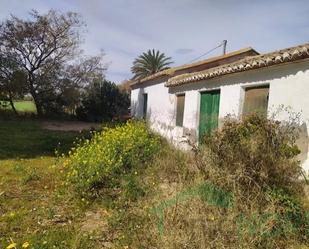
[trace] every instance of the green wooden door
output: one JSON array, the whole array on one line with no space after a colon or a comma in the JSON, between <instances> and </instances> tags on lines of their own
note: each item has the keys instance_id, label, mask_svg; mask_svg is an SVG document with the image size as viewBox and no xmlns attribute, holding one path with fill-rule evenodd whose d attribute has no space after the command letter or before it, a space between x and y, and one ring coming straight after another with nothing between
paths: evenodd
<instances>
[{"instance_id":1,"label":"green wooden door","mask_svg":"<svg viewBox=\"0 0 309 249\"><path fill-rule=\"evenodd\" d=\"M216 91L205 92L201 93L200 111L199 130L199 141L201 142L202 137L205 135L209 135L213 130L217 129L218 125L219 104L220 100L220 90L216 90Z\"/></svg>"}]
</instances>

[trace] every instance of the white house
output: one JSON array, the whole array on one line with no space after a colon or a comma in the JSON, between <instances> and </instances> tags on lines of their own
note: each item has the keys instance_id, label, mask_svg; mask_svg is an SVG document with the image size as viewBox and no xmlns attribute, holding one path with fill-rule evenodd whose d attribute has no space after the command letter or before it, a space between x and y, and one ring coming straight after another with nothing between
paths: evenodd
<instances>
[{"instance_id":1,"label":"white house","mask_svg":"<svg viewBox=\"0 0 309 249\"><path fill-rule=\"evenodd\" d=\"M181 141L189 139L196 142L201 135L217 128L223 118L229 114L239 117L243 114L253 110L258 110L269 114L275 111L281 106L290 107L293 112L301 112L302 124L301 138L298 144L302 151L300 158L305 169L309 170L308 148L309 96L309 43L265 54L259 54L251 48L244 49L195 63L165 70L131 83L131 115L138 118L147 118L152 128L167 138L175 144L181 146ZM283 112L277 118L284 121L288 118L288 114Z\"/></svg>"}]
</instances>

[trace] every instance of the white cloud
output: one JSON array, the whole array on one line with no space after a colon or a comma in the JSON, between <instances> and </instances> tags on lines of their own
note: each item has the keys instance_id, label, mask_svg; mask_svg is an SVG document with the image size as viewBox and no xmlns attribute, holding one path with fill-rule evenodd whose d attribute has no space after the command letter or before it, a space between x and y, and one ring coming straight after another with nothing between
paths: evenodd
<instances>
[{"instance_id":1,"label":"white cloud","mask_svg":"<svg viewBox=\"0 0 309 249\"><path fill-rule=\"evenodd\" d=\"M18 0L2 0L0 18L5 18L11 13L24 17L30 9L34 8L43 11L53 8L64 11L73 10L82 14L89 30L86 35L85 51L89 54L95 54L104 49L107 61L112 61L107 76L110 79L118 82L130 77L130 70L131 64L135 57L145 50L155 48L174 58L175 64L187 63L191 60L219 44L224 39L228 39L228 51L251 46L262 52L274 50L294 45L308 41L309 23L307 16L309 9L309 2L305 0L276 0L270 1L220 0L216 1L206 0L101 0L59 0L49 1L29 0L22 2ZM210 55L221 53L220 49Z\"/></svg>"}]
</instances>

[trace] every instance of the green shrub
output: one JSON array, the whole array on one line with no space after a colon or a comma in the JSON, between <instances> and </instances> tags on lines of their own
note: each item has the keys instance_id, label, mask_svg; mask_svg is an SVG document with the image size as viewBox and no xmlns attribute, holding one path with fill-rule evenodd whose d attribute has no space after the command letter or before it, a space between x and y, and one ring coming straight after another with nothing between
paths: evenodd
<instances>
[{"instance_id":1,"label":"green shrub","mask_svg":"<svg viewBox=\"0 0 309 249\"><path fill-rule=\"evenodd\" d=\"M250 115L239 121L228 117L224 120L223 126L217 131L203 139L203 144L196 148L193 160L186 160L186 168L198 168L197 172L189 177L182 178L183 172L172 170L179 167L169 163L171 175L176 179L168 186L173 186L178 181L177 188L182 191L168 199L164 199L156 206L155 214L147 225L148 231L158 231L149 236L155 248L228 248L233 249L270 248L300 248L309 244L308 235L308 218L305 207L302 202L303 186L300 178L302 174L300 163L296 157L300 151L295 144L298 134L297 122L293 119L289 122L283 123L257 115ZM168 165L168 158L176 154L162 156L162 165ZM134 236L129 233L129 239ZM163 185L165 192L167 187ZM135 240L138 246L139 240ZM155 225L157 230L153 230Z\"/></svg>"},{"instance_id":2,"label":"green shrub","mask_svg":"<svg viewBox=\"0 0 309 249\"><path fill-rule=\"evenodd\" d=\"M153 157L159 149L159 138L150 132L144 122L134 121L129 121L124 125L120 125L113 128L106 128L101 131L94 134L91 140L86 140L81 144L70 151L68 159L66 159L65 164L68 169L67 178L69 183L73 183L81 195L96 195L101 188L113 184L119 175L129 172L131 169L140 165Z\"/></svg>"},{"instance_id":3,"label":"green shrub","mask_svg":"<svg viewBox=\"0 0 309 249\"><path fill-rule=\"evenodd\" d=\"M122 187L123 191L123 196L126 201L130 200L135 201L139 198L145 195L145 191L142 186L142 184L138 181L137 176L136 176L132 174L124 177L124 182Z\"/></svg>"},{"instance_id":4,"label":"green shrub","mask_svg":"<svg viewBox=\"0 0 309 249\"><path fill-rule=\"evenodd\" d=\"M229 118L225 119L223 128L212 135L204 138L204 146L200 147L198 163L200 162L199 168L203 171L206 177L210 177L218 185L228 191L240 191L238 194L246 198L256 197L250 195L256 190L264 189L281 188L291 192L297 191L299 186L299 179L302 175L300 163L295 157L300 153L295 141L298 137L298 129L295 122L283 123L274 120L270 120L256 114L245 117L242 121Z\"/></svg>"},{"instance_id":5,"label":"green shrub","mask_svg":"<svg viewBox=\"0 0 309 249\"><path fill-rule=\"evenodd\" d=\"M302 184L300 180L302 173L300 162L296 158L300 151L296 145L296 141L298 137L298 126L294 119L284 123L269 119L255 114L242 118L244 120L226 119L222 128L210 136L204 138L204 143L197 151L196 161L205 179L211 182L216 186L232 194L234 199L232 208L224 211L224 221L219 219L217 224L224 223L223 227L217 229L217 233L221 235L221 245L238 248L240 244L245 248L279 248L278 241L281 241L280 248L285 248L284 244L288 244L289 241L298 241L307 240L305 217L305 211L298 199L303 195ZM229 238L225 240L226 226L237 232L231 233ZM246 222L236 222L240 217L245 217ZM207 239L214 239L211 234L207 234Z\"/></svg>"}]
</instances>

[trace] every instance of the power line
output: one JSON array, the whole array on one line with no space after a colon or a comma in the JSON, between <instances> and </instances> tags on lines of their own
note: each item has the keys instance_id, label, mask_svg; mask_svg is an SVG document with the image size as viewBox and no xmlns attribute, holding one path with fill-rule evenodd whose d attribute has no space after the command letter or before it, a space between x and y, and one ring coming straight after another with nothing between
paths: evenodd
<instances>
[{"instance_id":1,"label":"power line","mask_svg":"<svg viewBox=\"0 0 309 249\"><path fill-rule=\"evenodd\" d=\"M194 59L189 62L191 63L201 58L215 50L220 47L224 45L225 41L222 42L222 43L215 47L211 49L205 53Z\"/></svg>"}]
</instances>

